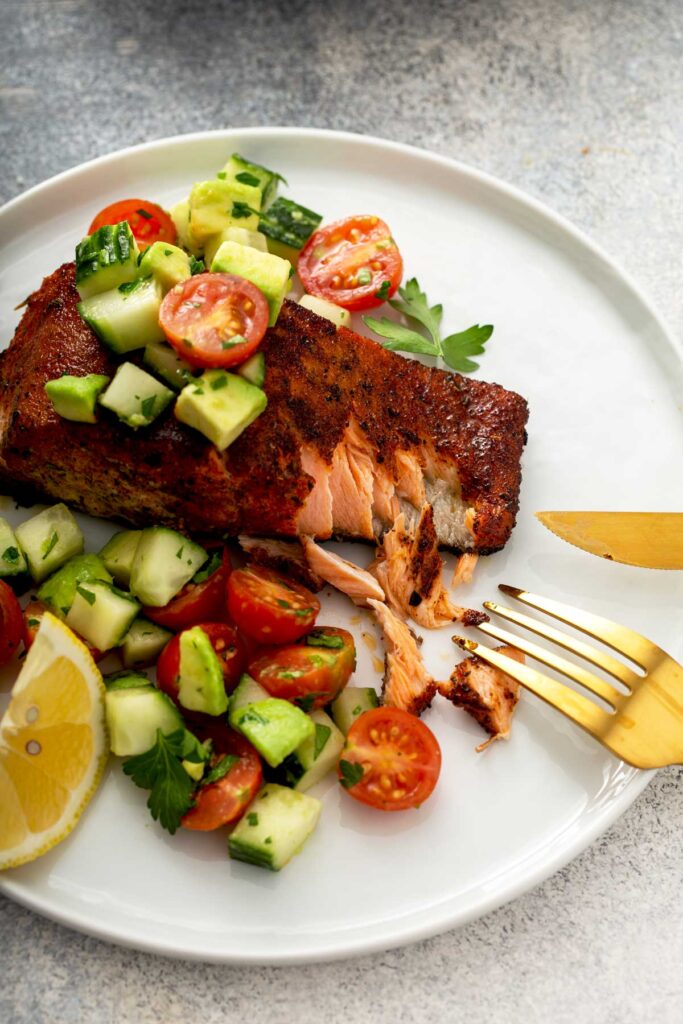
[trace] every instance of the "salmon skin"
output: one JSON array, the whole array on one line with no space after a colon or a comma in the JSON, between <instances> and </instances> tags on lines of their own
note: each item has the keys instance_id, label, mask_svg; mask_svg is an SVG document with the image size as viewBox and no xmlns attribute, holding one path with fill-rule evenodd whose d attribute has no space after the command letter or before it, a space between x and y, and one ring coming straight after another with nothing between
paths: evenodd
<instances>
[{"instance_id":1,"label":"salmon skin","mask_svg":"<svg viewBox=\"0 0 683 1024\"><path fill-rule=\"evenodd\" d=\"M67 374L113 374L118 363L78 314L73 264L64 264L32 295L10 346L0 359L0 484L16 497L59 499L90 514L140 526L158 524L197 534L366 539L378 540L402 511L408 522L416 521L425 502L432 505L439 544L458 551L493 552L507 543L517 512L527 408L524 398L501 387L424 366L286 301L275 327L268 330L261 349L265 356L268 409L223 453L167 411L148 428L134 432L102 409L97 424L70 423L56 415L44 390L45 381ZM127 357L140 363L141 352Z\"/></svg>"}]
</instances>

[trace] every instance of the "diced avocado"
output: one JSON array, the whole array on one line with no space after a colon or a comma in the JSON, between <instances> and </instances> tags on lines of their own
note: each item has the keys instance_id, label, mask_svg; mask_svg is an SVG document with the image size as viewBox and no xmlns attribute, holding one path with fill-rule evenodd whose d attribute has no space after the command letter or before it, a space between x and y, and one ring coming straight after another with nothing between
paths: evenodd
<instances>
[{"instance_id":1,"label":"diced avocado","mask_svg":"<svg viewBox=\"0 0 683 1024\"><path fill-rule=\"evenodd\" d=\"M220 370L208 370L196 382L186 386L178 397L175 407L175 415L177 419L202 433L222 452L265 410L267 403L266 393L240 376Z\"/></svg>"},{"instance_id":2,"label":"diced avocado","mask_svg":"<svg viewBox=\"0 0 683 1024\"><path fill-rule=\"evenodd\" d=\"M230 725L245 736L259 752L271 767L276 767L308 737L314 734L314 726L309 716L288 701L277 698L270 698L240 707L231 706L229 714Z\"/></svg>"},{"instance_id":3,"label":"diced avocado","mask_svg":"<svg viewBox=\"0 0 683 1024\"><path fill-rule=\"evenodd\" d=\"M73 515L62 502L47 509L18 526L15 532L21 548L26 557L31 575L36 582L41 582L75 555L82 553L84 545L84 537Z\"/></svg>"},{"instance_id":4,"label":"diced avocado","mask_svg":"<svg viewBox=\"0 0 683 1024\"><path fill-rule=\"evenodd\" d=\"M112 579L102 560L95 554L81 554L73 557L56 572L43 582L37 593L38 598L46 604L60 617L66 616L72 604L79 584L98 580L107 583L111 583Z\"/></svg>"},{"instance_id":5,"label":"diced avocado","mask_svg":"<svg viewBox=\"0 0 683 1024\"><path fill-rule=\"evenodd\" d=\"M132 363L126 362L118 367L113 379L99 400L102 406L114 412L122 422L134 429L150 425L153 421L166 407L175 395L172 391L149 374Z\"/></svg>"},{"instance_id":6,"label":"diced avocado","mask_svg":"<svg viewBox=\"0 0 683 1024\"><path fill-rule=\"evenodd\" d=\"M269 699L271 694L252 678L248 674L244 673L241 677L238 685L234 690L230 698L230 703L229 714L235 714L242 708L248 705Z\"/></svg>"},{"instance_id":7,"label":"diced avocado","mask_svg":"<svg viewBox=\"0 0 683 1024\"><path fill-rule=\"evenodd\" d=\"M169 386L178 392L187 384L191 382L199 372L189 364L180 358L171 346L162 342L155 342L145 347L143 358L144 363Z\"/></svg>"},{"instance_id":8,"label":"diced avocado","mask_svg":"<svg viewBox=\"0 0 683 1024\"><path fill-rule=\"evenodd\" d=\"M159 285L164 295L176 285L191 277L191 265L189 256L179 247L167 242L158 241L153 243L141 254L139 260L138 277L145 278L151 276Z\"/></svg>"},{"instance_id":9,"label":"diced avocado","mask_svg":"<svg viewBox=\"0 0 683 1024\"><path fill-rule=\"evenodd\" d=\"M192 762L188 760L184 760L180 762L184 769L191 778L196 782L201 781L205 771L206 766L205 762Z\"/></svg>"},{"instance_id":10,"label":"diced avocado","mask_svg":"<svg viewBox=\"0 0 683 1024\"><path fill-rule=\"evenodd\" d=\"M137 274L138 248L127 220L114 225L106 225L100 228L91 235L84 238L76 247L76 287L82 299L116 288L122 284L133 281Z\"/></svg>"},{"instance_id":11,"label":"diced avocado","mask_svg":"<svg viewBox=\"0 0 683 1024\"><path fill-rule=\"evenodd\" d=\"M300 252L322 220L322 216L286 198L279 197L259 219L258 229L267 236L268 248L270 252L290 261L295 267Z\"/></svg>"},{"instance_id":12,"label":"diced avocado","mask_svg":"<svg viewBox=\"0 0 683 1024\"><path fill-rule=\"evenodd\" d=\"M196 257L200 256L202 252L202 247L193 236L190 226L190 212L188 200L183 200L171 208L169 212L177 232L177 240L180 246L187 250Z\"/></svg>"},{"instance_id":13,"label":"diced avocado","mask_svg":"<svg viewBox=\"0 0 683 1024\"><path fill-rule=\"evenodd\" d=\"M232 241L226 241L219 248L211 264L211 271L237 275L250 281L261 291L268 302L270 312L269 325L273 326L277 320L283 300L289 289L290 265L288 261L270 253L265 253Z\"/></svg>"},{"instance_id":14,"label":"diced avocado","mask_svg":"<svg viewBox=\"0 0 683 1024\"><path fill-rule=\"evenodd\" d=\"M174 530L162 527L150 527L142 532L131 570L131 590L145 605L157 607L166 605L192 578L208 558L206 550Z\"/></svg>"},{"instance_id":15,"label":"diced avocado","mask_svg":"<svg viewBox=\"0 0 683 1024\"><path fill-rule=\"evenodd\" d=\"M140 615L132 624L121 645L121 653L124 666L128 668L139 668L155 663L162 650L171 639L173 635L170 631L150 621Z\"/></svg>"},{"instance_id":16,"label":"diced avocado","mask_svg":"<svg viewBox=\"0 0 683 1024\"><path fill-rule=\"evenodd\" d=\"M195 184L190 194L189 201L190 218L189 223L192 237L202 247L208 239L233 224L251 230L259 230L259 213L261 206L261 190L257 187L228 180L215 179Z\"/></svg>"},{"instance_id":17,"label":"diced avocado","mask_svg":"<svg viewBox=\"0 0 683 1024\"><path fill-rule=\"evenodd\" d=\"M237 373L253 384L257 387L262 388L265 382L265 358L262 352L257 352L237 368Z\"/></svg>"},{"instance_id":18,"label":"diced avocado","mask_svg":"<svg viewBox=\"0 0 683 1024\"><path fill-rule=\"evenodd\" d=\"M302 847L317 825L322 805L320 801L305 794L269 782L264 786L229 836L228 849L231 858L277 871L284 867Z\"/></svg>"},{"instance_id":19,"label":"diced avocado","mask_svg":"<svg viewBox=\"0 0 683 1024\"><path fill-rule=\"evenodd\" d=\"M95 410L98 397L109 382L110 378L104 375L92 374L81 377L66 374L45 383L45 390L57 414L61 417L70 421L92 423L96 422Z\"/></svg>"},{"instance_id":20,"label":"diced avocado","mask_svg":"<svg viewBox=\"0 0 683 1024\"><path fill-rule=\"evenodd\" d=\"M149 679L145 674L134 671L125 670L107 674L102 677L107 691L112 691L124 689L140 688L152 685Z\"/></svg>"},{"instance_id":21,"label":"diced avocado","mask_svg":"<svg viewBox=\"0 0 683 1024\"><path fill-rule=\"evenodd\" d=\"M355 687L347 686L331 704L332 716L336 724L343 734L347 734L352 724L363 712L379 706L378 695L374 689L367 687Z\"/></svg>"},{"instance_id":22,"label":"diced avocado","mask_svg":"<svg viewBox=\"0 0 683 1024\"><path fill-rule=\"evenodd\" d=\"M149 685L136 688L108 690L105 696L105 708L112 752L119 756L134 756L145 752L155 745L158 730L167 735L183 727L181 715L171 700L164 693Z\"/></svg>"},{"instance_id":23,"label":"diced avocado","mask_svg":"<svg viewBox=\"0 0 683 1024\"><path fill-rule=\"evenodd\" d=\"M338 327L349 327L351 323L351 315L349 311L333 303L313 295L305 294L299 300L299 305L310 310L318 315L331 321Z\"/></svg>"},{"instance_id":24,"label":"diced avocado","mask_svg":"<svg viewBox=\"0 0 683 1024\"><path fill-rule=\"evenodd\" d=\"M180 636L178 695L179 703L188 710L197 711L216 716L226 712L228 705L228 698L225 690L223 673L220 661L206 633L198 625L182 632Z\"/></svg>"},{"instance_id":25,"label":"diced avocado","mask_svg":"<svg viewBox=\"0 0 683 1024\"><path fill-rule=\"evenodd\" d=\"M206 240L204 250L204 258L206 265L210 266L221 244L226 241L232 241L264 252L268 252L266 236L259 232L232 225Z\"/></svg>"},{"instance_id":26,"label":"diced avocado","mask_svg":"<svg viewBox=\"0 0 683 1024\"><path fill-rule=\"evenodd\" d=\"M7 577L18 576L26 572L28 568L27 561L15 534L6 519L0 517L0 577Z\"/></svg>"},{"instance_id":27,"label":"diced avocado","mask_svg":"<svg viewBox=\"0 0 683 1024\"><path fill-rule=\"evenodd\" d=\"M261 192L261 209L265 210L275 197L279 180L284 180L280 175L260 165L248 161L238 154L234 152L217 177L224 178L229 181L234 181L259 188Z\"/></svg>"},{"instance_id":28,"label":"diced avocado","mask_svg":"<svg viewBox=\"0 0 683 1024\"><path fill-rule=\"evenodd\" d=\"M315 733L310 736L288 757L283 761L278 770L278 780L300 791L305 791L317 783L330 771L336 768L345 743L345 737L332 720L323 710L314 710L309 716L314 725Z\"/></svg>"},{"instance_id":29,"label":"diced avocado","mask_svg":"<svg viewBox=\"0 0 683 1024\"><path fill-rule=\"evenodd\" d=\"M104 582L95 581L76 584L76 591L71 607L65 619L67 625L101 651L106 651L119 645L123 640L140 609L140 604L131 596Z\"/></svg>"},{"instance_id":30,"label":"diced avocado","mask_svg":"<svg viewBox=\"0 0 683 1024\"><path fill-rule=\"evenodd\" d=\"M141 279L85 299L78 304L79 313L105 344L117 354L124 354L165 338L159 324L159 314L162 298L161 290L153 279Z\"/></svg>"},{"instance_id":31,"label":"diced avocado","mask_svg":"<svg viewBox=\"0 0 683 1024\"><path fill-rule=\"evenodd\" d=\"M130 575L135 554L142 532L141 530L123 530L113 535L100 551L99 555L105 567L118 585L126 588L130 586Z\"/></svg>"}]
</instances>

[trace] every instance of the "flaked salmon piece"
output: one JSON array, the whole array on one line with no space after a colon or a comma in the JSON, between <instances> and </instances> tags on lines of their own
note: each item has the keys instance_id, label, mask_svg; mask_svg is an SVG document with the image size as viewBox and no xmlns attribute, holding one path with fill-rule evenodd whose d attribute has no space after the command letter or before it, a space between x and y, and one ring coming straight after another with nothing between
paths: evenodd
<instances>
[{"instance_id":1,"label":"flaked salmon piece","mask_svg":"<svg viewBox=\"0 0 683 1024\"><path fill-rule=\"evenodd\" d=\"M432 508L428 503L422 509L418 524L414 529L406 525L404 513L399 514L393 528L384 535L377 557L369 568L384 590L387 602L393 611L404 618L411 618L424 628L438 628L454 621L460 621L467 625L474 625L487 619L486 614L453 604L443 582L443 562L439 554Z\"/></svg>"},{"instance_id":2,"label":"flaked salmon piece","mask_svg":"<svg viewBox=\"0 0 683 1024\"><path fill-rule=\"evenodd\" d=\"M276 570L297 580L313 591L318 592L323 588L325 581L311 566L299 540L289 541L266 538L255 538L241 535L237 538L240 546L249 556L251 561L259 565Z\"/></svg>"},{"instance_id":3,"label":"flaked salmon piece","mask_svg":"<svg viewBox=\"0 0 683 1024\"><path fill-rule=\"evenodd\" d=\"M439 692L456 706L464 708L489 734L489 739L477 747L477 752L485 749L492 741L509 737L512 716L519 697L519 683L506 673L473 654L458 664L447 682L437 684ZM495 648L501 653L517 662L524 663L524 654L516 648L506 645Z\"/></svg>"},{"instance_id":4,"label":"flaked salmon piece","mask_svg":"<svg viewBox=\"0 0 683 1024\"><path fill-rule=\"evenodd\" d=\"M310 568L312 572L337 589L351 598L355 605L366 606L369 599L384 601L384 593L378 582L371 574L336 554L320 547L309 537L301 537L301 544Z\"/></svg>"},{"instance_id":5,"label":"flaked salmon piece","mask_svg":"<svg viewBox=\"0 0 683 1024\"><path fill-rule=\"evenodd\" d=\"M375 535L379 538L387 528L391 527L400 511L400 504L396 492L396 484L387 470L382 465L376 465L373 477L373 527Z\"/></svg>"},{"instance_id":6,"label":"flaked salmon piece","mask_svg":"<svg viewBox=\"0 0 683 1024\"><path fill-rule=\"evenodd\" d=\"M429 706L436 693L437 685L424 666L418 647L421 642L404 622L399 619L384 603L370 599L368 603L373 610L378 622L382 629L386 651L385 656L385 670L381 697L383 705L396 707L418 716Z\"/></svg>"},{"instance_id":7,"label":"flaked salmon piece","mask_svg":"<svg viewBox=\"0 0 683 1024\"><path fill-rule=\"evenodd\" d=\"M340 535L374 539L372 515L374 484L373 480L375 464L372 451L355 418L351 417L339 445L334 449L329 484L332 500L333 531Z\"/></svg>"},{"instance_id":8,"label":"flaked salmon piece","mask_svg":"<svg viewBox=\"0 0 683 1024\"><path fill-rule=\"evenodd\" d=\"M451 584L454 587L471 582L476 565L479 557L477 554L465 553L458 557L455 568Z\"/></svg>"},{"instance_id":9,"label":"flaked salmon piece","mask_svg":"<svg viewBox=\"0 0 683 1024\"><path fill-rule=\"evenodd\" d=\"M301 464L303 471L313 478L314 485L297 517L297 529L300 534L309 534L320 539L327 539L332 536L333 524L333 512L332 493L330 487L330 477L332 468L310 445L303 445L301 449Z\"/></svg>"},{"instance_id":10,"label":"flaked salmon piece","mask_svg":"<svg viewBox=\"0 0 683 1024\"><path fill-rule=\"evenodd\" d=\"M396 475L396 490L399 496L405 499L418 510L422 508L426 501L425 482L423 469L417 459L406 450L399 450L395 452Z\"/></svg>"}]
</instances>

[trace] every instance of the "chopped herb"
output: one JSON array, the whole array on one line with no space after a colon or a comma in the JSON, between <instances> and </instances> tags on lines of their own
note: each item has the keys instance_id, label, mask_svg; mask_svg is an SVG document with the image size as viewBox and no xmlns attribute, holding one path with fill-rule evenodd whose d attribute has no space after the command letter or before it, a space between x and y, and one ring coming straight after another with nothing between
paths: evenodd
<instances>
[{"instance_id":1,"label":"chopped herb","mask_svg":"<svg viewBox=\"0 0 683 1024\"><path fill-rule=\"evenodd\" d=\"M273 837L269 836L264 839L264 844L272 844L272 838Z\"/></svg>"},{"instance_id":2,"label":"chopped herb","mask_svg":"<svg viewBox=\"0 0 683 1024\"><path fill-rule=\"evenodd\" d=\"M234 335L231 339L223 341L221 344L221 348L224 350L231 349L237 346L246 342L246 338L242 335Z\"/></svg>"},{"instance_id":3,"label":"chopped herb","mask_svg":"<svg viewBox=\"0 0 683 1024\"><path fill-rule=\"evenodd\" d=\"M294 615L298 617L306 617L313 612L313 608L306 608L302 609L294 609Z\"/></svg>"},{"instance_id":4,"label":"chopped herb","mask_svg":"<svg viewBox=\"0 0 683 1024\"><path fill-rule=\"evenodd\" d=\"M353 709L351 713L354 717L359 715L362 711L362 707L360 705L356 705Z\"/></svg>"},{"instance_id":5,"label":"chopped herb","mask_svg":"<svg viewBox=\"0 0 683 1024\"><path fill-rule=\"evenodd\" d=\"M38 618L29 618L27 623L29 627L33 628L39 625L41 620Z\"/></svg>"},{"instance_id":6,"label":"chopped herb","mask_svg":"<svg viewBox=\"0 0 683 1024\"><path fill-rule=\"evenodd\" d=\"M19 558L19 550L15 547L11 546L6 548L1 557L5 561L11 564L18 562Z\"/></svg>"},{"instance_id":7,"label":"chopped herb","mask_svg":"<svg viewBox=\"0 0 683 1024\"><path fill-rule=\"evenodd\" d=\"M246 815L247 822L251 826L258 826L258 814L255 812L251 812Z\"/></svg>"},{"instance_id":8,"label":"chopped herb","mask_svg":"<svg viewBox=\"0 0 683 1024\"><path fill-rule=\"evenodd\" d=\"M233 204L231 213L232 217L236 219L247 218L253 214L258 215L259 211L254 210L246 203L242 201L235 201Z\"/></svg>"},{"instance_id":9,"label":"chopped herb","mask_svg":"<svg viewBox=\"0 0 683 1024\"><path fill-rule=\"evenodd\" d=\"M304 641L307 646L314 646L332 649L340 649L344 647L344 641L342 637L334 635L327 634L321 630L314 630L305 637Z\"/></svg>"},{"instance_id":10,"label":"chopped herb","mask_svg":"<svg viewBox=\"0 0 683 1024\"><path fill-rule=\"evenodd\" d=\"M246 171L242 171L235 175L235 180L241 183L256 187L260 187L260 179L254 175Z\"/></svg>"},{"instance_id":11,"label":"chopped herb","mask_svg":"<svg viewBox=\"0 0 683 1024\"><path fill-rule=\"evenodd\" d=\"M42 560L45 560L52 551L57 543L59 538L57 532L54 530L50 537L43 545L43 555Z\"/></svg>"},{"instance_id":12,"label":"chopped herb","mask_svg":"<svg viewBox=\"0 0 683 1024\"><path fill-rule=\"evenodd\" d=\"M203 260L197 258L190 254L190 271L192 276L194 276L205 271L205 264Z\"/></svg>"},{"instance_id":13,"label":"chopped herb","mask_svg":"<svg viewBox=\"0 0 683 1024\"><path fill-rule=\"evenodd\" d=\"M218 390L223 388L228 385L228 378L226 375L222 375L217 377L211 381L210 386L211 390Z\"/></svg>"},{"instance_id":14,"label":"chopped herb","mask_svg":"<svg viewBox=\"0 0 683 1024\"><path fill-rule=\"evenodd\" d=\"M364 267L359 270L357 274L357 281L359 285L364 285L369 284L372 280L372 273L369 268Z\"/></svg>"},{"instance_id":15,"label":"chopped herb","mask_svg":"<svg viewBox=\"0 0 683 1024\"><path fill-rule=\"evenodd\" d=\"M153 217L153 215L143 208L138 208L135 212L146 220L151 220Z\"/></svg>"},{"instance_id":16,"label":"chopped herb","mask_svg":"<svg viewBox=\"0 0 683 1024\"><path fill-rule=\"evenodd\" d=\"M342 759L339 763L339 767L341 772L341 783L345 788L350 789L363 779L364 771L362 764L347 761Z\"/></svg>"},{"instance_id":17,"label":"chopped herb","mask_svg":"<svg viewBox=\"0 0 683 1024\"><path fill-rule=\"evenodd\" d=\"M150 277L144 277L131 282L125 282L118 286L118 291L126 297L141 287Z\"/></svg>"},{"instance_id":18,"label":"chopped herb","mask_svg":"<svg viewBox=\"0 0 683 1024\"><path fill-rule=\"evenodd\" d=\"M317 759L326 745L331 733L330 727L317 723L316 722L315 727L314 754L314 758Z\"/></svg>"},{"instance_id":19,"label":"chopped herb","mask_svg":"<svg viewBox=\"0 0 683 1024\"><path fill-rule=\"evenodd\" d=\"M195 387L193 391L193 394L197 395L201 395L205 394L203 389L199 387Z\"/></svg>"},{"instance_id":20,"label":"chopped herb","mask_svg":"<svg viewBox=\"0 0 683 1024\"><path fill-rule=\"evenodd\" d=\"M216 177L221 180L225 180L227 176L226 172L222 171L219 172L218 171Z\"/></svg>"},{"instance_id":21,"label":"chopped herb","mask_svg":"<svg viewBox=\"0 0 683 1024\"><path fill-rule=\"evenodd\" d=\"M192 579L192 583L197 584L203 582L219 569L222 563L223 555L222 550L217 550L212 553L210 558L206 565L196 573Z\"/></svg>"},{"instance_id":22,"label":"chopped herb","mask_svg":"<svg viewBox=\"0 0 683 1024\"><path fill-rule=\"evenodd\" d=\"M387 299L389 294L390 289L391 285L389 280L384 280L381 285L377 292L375 293L375 297L383 301Z\"/></svg>"},{"instance_id":23,"label":"chopped herb","mask_svg":"<svg viewBox=\"0 0 683 1024\"><path fill-rule=\"evenodd\" d=\"M184 549L184 545L182 545L177 551L175 556L177 559L181 559L183 555Z\"/></svg>"},{"instance_id":24,"label":"chopped herb","mask_svg":"<svg viewBox=\"0 0 683 1024\"><path fill-rule=\"evenodd\" d=\"M141 407L143 415L147 418L151 418L156 400L156 396L152 395L144 399L141 403Z\"/></svg>"},{"instance_id":25,"label":"chopped herb","mask_svg":"<svg viewBox=\"0 0 683 1024\"><path fill-rule=\"evenodd\" d=\"M249 722L260 725L267 725L271 722L267 717L254 710L253 706L248 706L248 708L240 719L240 723Z\"/></svg>"},{"instance_id":26,"label":"chopped herb","mask_svg":"<svg viewBox=\"0 0 683 1024\"><path fill-rule=\"evenodd\" d=\"M292 607L291 603L283 599L277 599L276 602L279 607L286 609L291 609Z\"/></svg>"},{"instance_id":27,"label":"chopped herb","mask_svg":"<svg viewBox=\"0 0 683 1024\"><path fill-rule=\"evenodd\" d=\"M239 757L234 755L224 755L210 770L201 781L201 785L205 786L218 781L228 774L234 765L239 761Z\"/></svg>"},{"instance_id":28,"label":"chopped herb","mask_svg":"<svg viewBox=\"0 0 683 1024\"><path fill-rule=\"evenodd\" d=\"M90 591L83 587L79 584L76 585L76 590L84 599L91 607L96 601L96 594Z\"/></svg>"},{"instance_id":29,"label":"chopped herb","mask_svg":"<svg viewBox=\"0 0 683 1024\"><path fill-rule=\"evenodd\" d=\"M151 790L147 805L154 819L172 834L177 830L185 813L190 809L195 784L181 764L187 746L186 729L179 729L165 736L158 728L154 746L144 753L127 759L123 766L124 773L130 776L138 787Z\"/></svg>"},{"instance_id":30,"label":"chopped herb","mask_svg":"<svg viewBox=\"0 0 683 1024\"><path fill-rule=\"evenodd\" d=\"M164 251L164 255L167 257L171 256L172 254L172 250L169 249L165 249Z\"/></svg>"}]
</instances>

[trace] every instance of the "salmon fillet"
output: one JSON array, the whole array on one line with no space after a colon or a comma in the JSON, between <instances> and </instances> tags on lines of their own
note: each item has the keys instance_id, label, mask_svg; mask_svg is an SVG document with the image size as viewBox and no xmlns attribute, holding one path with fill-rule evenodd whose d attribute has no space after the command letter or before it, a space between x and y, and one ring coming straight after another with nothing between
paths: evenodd
<instances>
[{"instance_id":1,"label":"salmon fillet","mask_svg":"<svg viewBox=\"0 0 683 1024\"><path fill-rule=\"evenodd\" d=\"M114 374L117 362L78 315L73 264L62 265L31 297L11 345L0 359L0 481L14 496L62 500L91 514L142 526L155 523L194 533L294 537L305 533L322 540L333 536L373 540L392 526L399 509L409 522L418 519L424 501L431 503L438 542L453 549L484 553L502 548L511 533L517 511L527 407L522 397L501 387L430 368L386 350L373 341L334 325L292 302L285 302L276 326L268 330L262 346L266 361L268 408L223 454L196 432L176 421L170 408L149 427L135 433L102 410L98 424L71 423L56 415L43 389L46 381L64 374Z\"/></svg>"},{"instance_id":2,"label":"salmon fillet","mask_svg":"<svg viewBox=\"0 0 683 1024\"><path fill-rule=\"evenodd\" d=\"M489 734L489 739L477 747L477 751L484 750L492 741L509 737L513 713L519 698L519 683L500 669L473 655L457 664L448 682L438 684L439 692L456 706L464 708ZM505 645L495 649L517 662L524 663L524 654L516 648Z\"/></svg>"},{"instance_id":3,"label":"salmon fillet","mask_svg":"<svg viewBox=\"0 0 683 1024\"><path fill-rule=\"evenodd\" d=\"M369 603L382 630L386 649L385 660L385 671L382 690L382 703L387 706L397 707L410 713L419 716L430 704L437 691L437 685L424 666L418 647L421 642L404 622L403 622L383 603L370 598Z\"/></svg>"}]
</instances>

